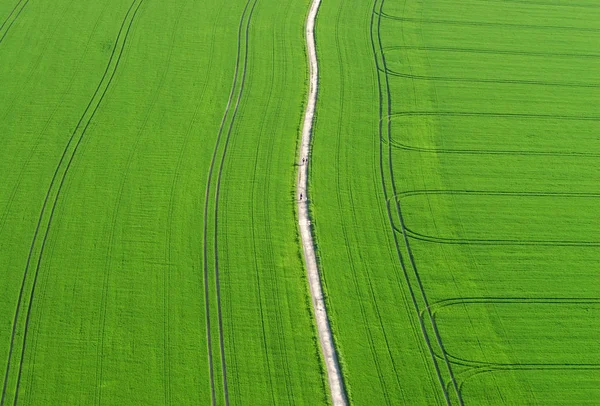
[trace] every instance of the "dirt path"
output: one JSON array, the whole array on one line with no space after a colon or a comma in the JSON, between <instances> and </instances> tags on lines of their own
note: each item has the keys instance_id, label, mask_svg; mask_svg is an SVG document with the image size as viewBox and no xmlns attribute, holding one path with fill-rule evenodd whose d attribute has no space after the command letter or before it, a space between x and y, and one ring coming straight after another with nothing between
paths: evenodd
<instances>
[{"instance_id":1,"label":"dirt path","mask_svg":"<svg viewBox=\"0 0 600 406\"><path fill-rule=\"evenodd\" d=\"M314 30L316 16L321 0L313 0L306 23L306 36L309 61L309 77L310 83L308 99L304 119L299 161L299 173L297 187L297 191L299 218L299 225L314 312L316 319L319 338L326 366L333 406L347 406L347 401L342 377L334 345L324 300L311 230L308 208L307 188L310 145L318 87L318 68Z\"/></svg>"}]
</instances>

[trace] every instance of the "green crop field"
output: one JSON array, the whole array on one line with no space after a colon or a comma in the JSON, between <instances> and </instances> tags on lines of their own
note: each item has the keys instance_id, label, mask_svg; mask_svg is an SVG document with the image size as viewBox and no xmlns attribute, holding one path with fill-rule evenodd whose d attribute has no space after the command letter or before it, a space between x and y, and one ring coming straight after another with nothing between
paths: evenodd
<instances>
[{"instance_id":1,"label":"green crop field","mask_svg":"<svg viewBox=\"0 0 600 406\"><path fill-rule=\"evenodd\" d=\"M439 0L352 2L333 0L324 3L319 17L321 76L320 96L314 142L313 215L332 322L349 396L355 404L598 404L600 400L600 350L597 339L600 328L600 277L598 263L600 244L600 78L600 4L594 1L559 1Z\"/></svg>"},{"instance_id":2,"label":"green crop field","mask_svg":"<svg viewBox=\"0 0 600 406\"><path fill-rule=\"evenodd\" d=\"M318 87L310 154L299 159L301 132L315 87L309 81L311 0L158 1L154 0L4 0L0 2L0 369L3 384L0 405L345 405L343 398L354 405L600 405L600 75L600 3L596 0L322 0L316 22ZM327 358L322 320L329 320L345 393L337 398L331 379L335 357ZM314 288L307 245L315 248L327 313L320 306ZM309 168L308 196L302 189L299 168ZM307 203L311 222L304 221L302 205Z\"/></svg>"},{"instance_id":3,"label":"green crop field","mask_svg":"<svg viewBox=\"0 0 600 406\"><path fill-rule=\"evenodd\" d=\"M203 1L106 0L95 2L24 0L0 1L0 174L0 291L0 355L3 387L2 404L73 405L212 404L271 404L325 404L327 395L294 218L295 156L307 78L303 30L309 1Z\"/></svg>"}]
</instances>

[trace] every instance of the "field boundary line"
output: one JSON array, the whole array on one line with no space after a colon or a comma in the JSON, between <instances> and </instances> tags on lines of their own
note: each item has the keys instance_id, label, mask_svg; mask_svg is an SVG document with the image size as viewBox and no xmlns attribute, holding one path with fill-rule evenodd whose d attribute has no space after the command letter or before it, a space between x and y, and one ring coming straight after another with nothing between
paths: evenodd
<instances>
[{"instance_id":1,"label":"field boundary line","mask_svg":"<svg viewBox=\"0 0 600 406\"><path fill-rule=\"evenodd\" d=\"M314 33L315 23L321 0L313 0L306 21L305 30L309 69L309 91L303 121L299 161L299 169L297 187L299 227L306 269L320 344L326 367L332 402L334 406L344 406L348 404L343 379L340 368L327 313L316 256L315 244L313 240L308 205L308 165L318 88L318 66L315 37Z\"/></svg>"}]
</instances>

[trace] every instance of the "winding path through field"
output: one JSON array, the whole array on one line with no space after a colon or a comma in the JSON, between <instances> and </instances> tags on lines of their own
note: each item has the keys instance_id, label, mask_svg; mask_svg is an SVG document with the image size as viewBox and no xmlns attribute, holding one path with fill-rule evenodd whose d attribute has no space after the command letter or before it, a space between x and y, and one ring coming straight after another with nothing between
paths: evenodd
<instances>
[{"instance_id":1,"label":"winding path through field","mask_svg":"<svg viewBox=\"0 0 600 406\"><path fill-rule=\"evenodd\" d=\"M300 232L302 241L307 272L320 343L326 366L333 405L338 406L347 405L343 381L334 345L324 300L309 219L307 191L309 153L318 87L318 68L314 30L316 16L322 0L313 0L306 22L306 35L309 63L309 78L310 82L308 100L305 111L300 152L297 190Z\"/></svg>"}]
</instances>

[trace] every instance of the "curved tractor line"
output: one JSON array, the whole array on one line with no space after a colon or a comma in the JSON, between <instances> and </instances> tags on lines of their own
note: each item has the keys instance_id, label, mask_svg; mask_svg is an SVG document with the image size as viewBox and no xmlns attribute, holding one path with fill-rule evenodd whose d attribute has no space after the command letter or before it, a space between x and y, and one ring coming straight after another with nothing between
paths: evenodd
<instances>
[{"instance_id":1,"label":"curved tractor line","mask_svg":"<svg viewBox=\"0 0 600 406\"><path fill-rule=\"evenodd\" d=\"M103 75L98 84L94 93L66 145L52 177L41 210L30 248L22 280L12 325L11 340L9 346L3 385L0 401L0 406L5 406L11 372L15 367L17 362L12 358L20 353L16 375L16 383L13 404L17 404L18 400L28 337L30 318L36 290L38 277L43 259L47 240L52 226L56 208L62 193L64 184L78 150L114 79L129 38L129 34L141 6L145 0L133 0L122 22L109 60ZM17 334L18 324L24 324L21 335ZM25 295L25 289L31 285L29 299ZM16 350L17 337L21 344L21 350ZM31 272L33 278L32 282L28 284ZM26 310L25 316L20 316L21 312ZM19 323L22 317L26 318L23 323ZM27 307L21 309L26 302Z\"/></svg>"},{"instance_id":2,"label":"curved tractor line","mask_svg":"<svg viewBox=\"0 0 600 406\"><path fill-rule=\"evenodd\" d=\"M306 22L306 36L309 64L309 78L310 82L308 98L304 116L299 162L299 171L297 187L299 226L308 278L321 349L324 357L331 394L333 406L344 406L348 404L345 392L344 386L327 314L316 257L309 218L307 191L308 173L308 161L318 86L318 67L314 31L315 21L321 0L313 0Z\"/></svg>"},{"instance_id":3,"label":"curved tractor line","mask_svg":"<svg viewBox=\"0 0 600 406\"><path fill-rule=\"evenodd\" d=\"M9 15L5 20L0 27L0 43L2 43L9 31L29 2L31 0L26 0L23 4L23 0L19 0L19 2L15 5L13 9ZM15 16L13 17L3 34L2 31L13 15ZM20 8L19 10L19 6L21 6Z\"/></svg>"}]
</instances>

